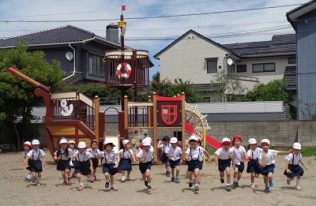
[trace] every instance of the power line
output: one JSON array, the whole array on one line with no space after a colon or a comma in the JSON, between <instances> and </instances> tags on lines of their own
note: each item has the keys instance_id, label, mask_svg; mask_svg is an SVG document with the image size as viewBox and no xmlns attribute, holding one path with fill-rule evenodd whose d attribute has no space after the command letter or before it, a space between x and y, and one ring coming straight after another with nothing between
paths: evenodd
<instances>
[{"instance_id":1,"label":"power line","mask_svg":"<svg viewBox=\"0 0 316 206\"><path fill-rule=\"evenodd\" d=\"M185 14L165 15L150 16L134 17L128 17L124 19L128 20L137 20L152 19L173 18L185 17L194 16L208 15L221 14L230 13L243 12L254 11L272 9L290 7L302 5L303 4L289 4L285 5L281 5L264 7L251 8L241 9L229 10L217 11L209 12L189 13ZM46 23L77 22L89 22L112 21L116 21L119 19L117 18L101 18L99 19L78 19L58 20L0 20L0 22L5 23Z\"/></svg>"}]
</instances>

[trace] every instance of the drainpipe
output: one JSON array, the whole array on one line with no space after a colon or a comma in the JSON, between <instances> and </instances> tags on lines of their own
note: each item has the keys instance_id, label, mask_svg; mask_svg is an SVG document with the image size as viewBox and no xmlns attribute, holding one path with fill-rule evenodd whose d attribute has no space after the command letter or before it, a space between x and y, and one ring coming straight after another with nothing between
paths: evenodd
<instances>
[{"instance_id":1,"label":"drainpipe","mask_svg":"<svg viewBox=\"0 0 316 206\"><path fill-rule=\"evenodd\" d=\"M74 76L76 72L76 51L74 47L69 44L69 46L73 51L74 56L73 57L73 61L74 59L73 64L73 70L72 74L64 78L63 81L64 81Z\"/></svg>"},{"instance_id":2,"label":"drainpipe","mask_svg":"<svg viewBox=\"0 0 316 206\"><path fill-rule=\"evenodd\" d=\"M63 81L64 81L74 76L75 76L76 70L76 51L75 49L71 44L70 42L68 46L73 50L74 57L73 60L74 58L73 65L73 70L72 74L64 78ZM95 39L96 37L94 36L93 38L87 39L83 41L82 40L82 44L84 44Z\"/></svg>"}]
</instances>

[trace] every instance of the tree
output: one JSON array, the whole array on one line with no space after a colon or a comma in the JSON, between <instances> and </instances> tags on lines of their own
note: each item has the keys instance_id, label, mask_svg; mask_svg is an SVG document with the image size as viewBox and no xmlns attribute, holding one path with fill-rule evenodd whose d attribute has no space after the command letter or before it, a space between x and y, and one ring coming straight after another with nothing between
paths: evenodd
<instances>
[{"instance_id":1,"label":"tree","mask_svg":"<svg viewBox=\"0 0 316 206\"><path fill-rule=\"evenodd\" d=\"M238 76L234 75L226 75L224 70L220 71L221 72L216 73L214 79L211 80L212 85L216 85L217 89L214 93L218 95L223 102L228 101L234 101L239 100L242 95L244 94L245 90L245 88L241 85L241 81L239 80Z\"/></svg>"},{"instance_id":2,"label":"tree","mask_svg":"<svg viewBox=\"0 0 316 206\"><path fill-rule=\"evenodd\" d=\"M160 73L158 72L153 76L150 88L151 92L156 92L158 95L163 96L174 96L181 93L181 92L185 92L186 96L186 101L189 103L199 102L202 101L202 98L198 91L193 87L192 88L192 83L189 81L184 81L181 79L175 79L173 82L169 80L160 80Z\"/></svg>"},{"instance_id":3,"label":"tree","mask_svg":"<svg viewBox=\"0 0 316 206\"><path fill-rule=\"evenodd\" d=\"M12 66L16 68L25 74L42 83L42 84L50 86L51 90L54 91L61 88L63 84L62 79L64 75L60 68L60 62L54 61L50 64L45 60L43 52L35 51L37 52L28 52L26 46L22 43L18 43L16 47L17 48L0 51L0 68L2 68L0 75L0 127L6 129L6 131L2 132L2 140L6 135L10 136L10 131L13 130L16 138L15 144L19 147L21 144L21 140L25 139L24 135L28 130L30 121L33 118L31 114L32 108L40 102L38 98L35 97L33 93L34 87L28 83L25 82L19 78L12 75L7 72L6 69Z\"/></svg>"},{"instance_id":4,"label":"tree","mask_svg":"<svg viewBox=\"0 0 316 206\"><path fill-rule=\"evenodd\" d=\"M283 80L275 80L271 81L266 84L260 84L256 86L253 90L248 92L244 97L243 100L246 101L283 101L285 105L286 104L289 105L291 101L292 97L291 96L286 90L286 86Z\"/></svg>"}]
</instances>

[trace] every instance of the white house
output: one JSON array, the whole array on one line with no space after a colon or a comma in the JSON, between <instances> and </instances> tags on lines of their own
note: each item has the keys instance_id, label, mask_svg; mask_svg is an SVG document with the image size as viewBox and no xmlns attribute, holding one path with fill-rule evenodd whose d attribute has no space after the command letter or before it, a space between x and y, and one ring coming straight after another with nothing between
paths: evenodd
<instances>
[{"instance_id":1,"label":"white house","mask_svg":"<svg viewBox=\"0 0 316 206\"><path fill-rule=\"evenodd\" d=\"M155 55L155 58L160 59L160 78L172 80L179 78L190 81L200 90L204 92L204 97L205 101L218 101L217 97L211 95L215 88L210 84L212 79L214 80L215 74L223 71L225 75L237 76L241 81L242 86L247 90L251 90L256 85L260 83L266 83L272 80L279 79L283 79L286 71L296 67L296 38L295 34L277 35L273 36L271 41L252 42L231 44L219 44L193 30L190 30L184 34ZM290 80L293 81L293 78L286 78Z\"/></svg>"}]
</instances>

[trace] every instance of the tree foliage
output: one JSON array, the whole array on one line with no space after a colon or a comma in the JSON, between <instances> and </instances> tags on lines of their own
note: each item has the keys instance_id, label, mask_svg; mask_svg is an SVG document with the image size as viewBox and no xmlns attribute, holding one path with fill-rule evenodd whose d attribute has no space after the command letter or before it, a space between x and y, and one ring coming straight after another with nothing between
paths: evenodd
<instances>
[{"instance_id":1,"label":"tree foliage","mask_svg":"<svg viewBox=\"0 0 316 206\"><path fill-rule=\"evenodd\" d=\"M5 126L9 129L14 129L17 136L23 135L23 131L27 129L27 125L32 119L31 111L33 106L39 102L33 93L34 87L18 77L16 77L5 70L11 66L16 68L26 75L27 75L39 82L50 87L52 91L58 90L62 87L63 83L62 79L64 75L60 68L60 62L54 61L50 64L45 60L43 52L35 51L37 52L28 52L26 46L19 42L16 47L16 48L0 51L0 66L1 70L0 75L0 124ZM19 124L15 124L18 120Z\"/></svg>"},{"instance_id":2,"label":"tree foliage","mask_svg":"<svg viewBox=\"0 0 316 206\"><path fill-rule=\"evenodd\" d=\"M185 92L186 96L186 101L190 103L198 102L202 101L202 98L198 91L195 89L189 81L184 81L180 79L175 79L173 82L169 80L160 80L160 73L158 72L153 76L150 88L151 92L156 92L158 95L163 96L174 96L178 94L181 94L181 92Z\"/></svg>"},{"instance_id":3,"label":"tree foliage","mask_svg":"<svg viewBox=\"0 0 316 206\"><path fill-rule=\"evenodd\" d=\"M283 80L274 80L265 84L260 84L256 86L253 90L248 92L244 97L244 101L282 101L286 104L290 104L291 100L291 96L290 95L286 90L286 86Z\"/></svg>"}]
</instances>

